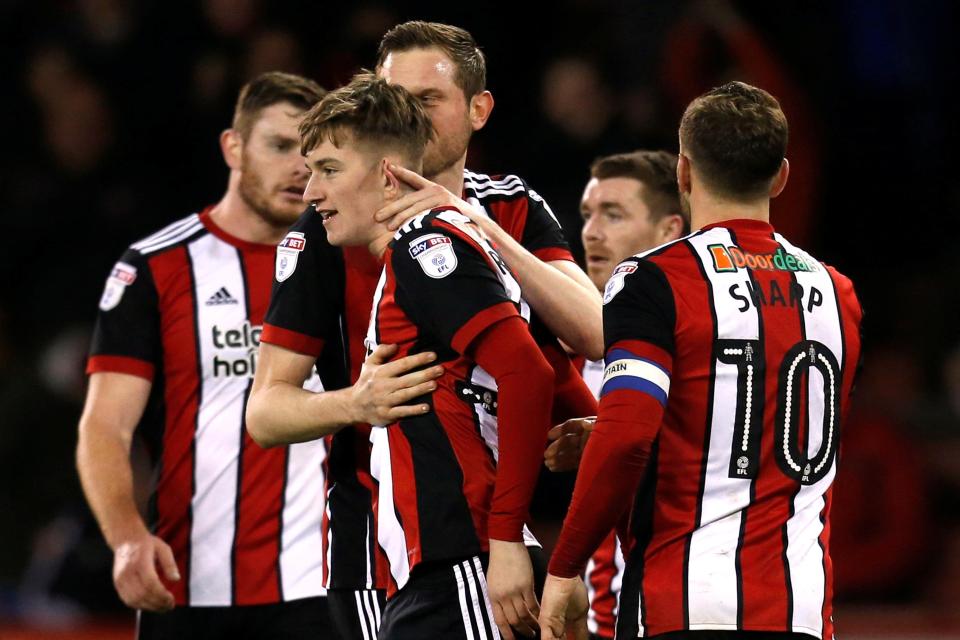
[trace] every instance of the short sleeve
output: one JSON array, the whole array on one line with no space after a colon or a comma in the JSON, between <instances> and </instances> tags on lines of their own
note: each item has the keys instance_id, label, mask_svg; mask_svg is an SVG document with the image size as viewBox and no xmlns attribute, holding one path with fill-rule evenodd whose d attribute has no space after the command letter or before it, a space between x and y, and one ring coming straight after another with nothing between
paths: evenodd
<instances>
[{"instance_id":1,"label":"short sleeve","mask_svg":"<svg viewBox=\"0 0 960 640\"><path fill-rule=\"evenodd\" d=\"M676 323L676 309L672 290L664 273L654 262L645 259L631 258L616 267L605 289L603 314L605 351L610 349L611 345L624 341L644 341L652 344L675 356L674 334Z\"/></svg>"},{"instance_id":2,"label":"short sleeve","mask_svg":"<svg viewBox=\"0 0 960 640\"><path fill-rule=\"evenodd\" d=\"M516 307L507 294L502 283L493 270L495 266L483 255L480 245L462 237L456 232L440 227L430 226L405 235L395 241L389 262L396 279L396 300L401 309L423 331L428 332L442 344L462 354L482 331L499 320L518 314Z\"/></svg>"},{"instance_id":3,"label":"short sleeve","mask_svg":"<svg viewBox=\"0 0 960 640\"><path fill-rule=\"evenodd\" d=\"M324 344L339 338L339 320L343 304L344 271L342 253L328 243L321 218L312 208L307 210L277 247L273 288L261 340L306 355L317 357L322 353Z\"/></svg>"},{"instance_id":4,"label":"short sleeve","mask_svg":"<svg viewBox=\"0 0 960 640\"><path fill-rule=\"evenodd\" d=\"M99 304L99 309L93 335L87 369L88 374L103 372L127 373L152 380L161 354L158 295L147 260L136 250L128 249L114 266L107 278Z\"/></svg>"},{"instance_id":5,"label":"short sleeve","mask_svg":"<svg viewBox=\"0 0 960 640\"><path fill-rule=\"evenodd\" d=\"M528 212L521 243L526 249L543 261L566 260L573 261L573 257L560 224L547 203L538 193L528 187L527 194Z\"/></svg>"}]
</instances>

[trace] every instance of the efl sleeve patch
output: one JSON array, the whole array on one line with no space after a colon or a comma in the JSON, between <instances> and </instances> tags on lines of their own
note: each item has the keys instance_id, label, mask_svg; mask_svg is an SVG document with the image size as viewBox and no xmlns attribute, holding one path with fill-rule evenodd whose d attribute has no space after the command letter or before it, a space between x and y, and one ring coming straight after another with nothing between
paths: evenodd
<instances>
[{"instance_id":1,"label":"efl sleeve patch","mask_svg":"<svg viewBox=\"0 0 960 640\"><path fill-rule=\"evenodd\" d=\"M603 299L603 304L606 305L623 289L626 276L636 271L638 267L635 262L624 262L617 266L613 272L605 287Z\"/></svg>"},{"instance_id":2,"label":"efl sleeve patch","mask_svg":"<svg viewBox=\"0 0 960 640\"><path fill-rule=\"evenodd\" d=\"M116 307L120 302L127 287L135 282L137 275L137 268L125 262L120 261L115 264L107 281L102 295L100 300L99 307L103 311L109 311Z\"/></svg>"},{"instance_id":3,"label":"efl sleeve patch","mask_svg":"<svg viewBox=\"0 0 960 640\"><path fill-rule=\"evenodd\" d=\"M278 282L284 282L293 274L297 267L299 256L306 246L306 241L304 233L295 231L290 231L281 241L277 247L275 267L275 277Z\"/></svg>"},{"instance_id":4,"label":"efl sleeve patch","mask_svg":"<svg viewBox=\"0 0 960 640\"><path fill-rule=\"evenodd\" d=\"M430 277L436 279L444 278L454 272L458 265L458 261L451 238L441 234L434 233L421 236L412 241L408 248L409 255L416 260L425 274Z\"/></svg>"},{"instance_id":5,"label":"efl sleeve patch","mask_svg":"<svg viewBox=\"0 0 960 640\"><path fill-rule=\"evenodd\" d=\"M654 397L661 405L666 406L670 385L670 377L667 371L655 362L637 356L623 349L613 349L608 354L606 359L607 363L604 373L601 397L612 391L624 389L639 391Z\"/></svg>"}]
</instances>

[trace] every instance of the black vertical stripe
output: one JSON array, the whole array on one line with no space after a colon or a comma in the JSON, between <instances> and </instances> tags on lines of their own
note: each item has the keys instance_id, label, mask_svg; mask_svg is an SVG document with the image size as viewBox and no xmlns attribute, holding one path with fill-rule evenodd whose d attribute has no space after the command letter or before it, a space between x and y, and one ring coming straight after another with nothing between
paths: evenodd
<instances>
[{"instance_id":1,"label":"black vertical stripe","mask_svg":"<svg viewBox=\"0 0 960 640\"><path fill-rule=\"evenodd\" d=\"M480 601L481 616L484 622L483 628L486 630L487 638L494 639L494 634L495 622L491 617L491 611L487 608L493 606L488 597L484 595L486 581L485 574L481 573L483 570L481 563L481 568L477 569L478 577L478 594ZM479 558L475 556L472 560L475 569L480 562Z\"/></svg>"},{"instance_id":2,"label":"black vertical stripe","mask_svg":"<svg viewBox=\"0 0 960 640\"><path fill-rule=\"evenodd\" d=\"M711 356L710 375L706 405L705 431L695 519L694 528L700 527L702 515L702 506L707 473L709 446L712 428L712 413L714 400L716 377L716 359ZM684 243L692 254L693 260L701 274L707 290L713 331L713 344L718 340L718 321L712 284L711 280L705 270L698 252L688 239ZM688 535L685 544L685 554L683 566L683 606L684 628L689 630L689 570L692 535Z\"/></svg>"},{"instance_id":3,"label":"black vertical stripe","mask_svg":"<svg viewBox=\"0 0 960 640\"><path fill-rule=\"evenodd\" d=\"M472 594L476 592L478 599L482 606L483 596L480 585L476 580L470 560L466 560L458 564L463 574L464 587L467 606L468 619L463 622L470 625L475 632L479 632L484 626L482 620L477 618L477 613L473 605L472 598Z\"/></svg>"},{"instance_id":4,"label":"black vertical stripe","mask_svg":"<svg viewBox=\"0 0 960 640\"><path fill-rule=\"evenodd\" d=\"M184 586L188 607L191 603L190 594L190 583L192 559L192 531L193 521L192 500L196 494L196 434L199 428L199 422L200 408L203 402L203 363L200 339L199 314L199 305L197 293L197 279L195 273L195 267L190 252L190 243L184 247L188 266L188 271L190 282L190 293L193 305L193 318L196 360L197 392L196 415L194 419L194 433L191 439L190 451L191 459L191 500L188 510L188 530L186 554L186 575L181 578L185 580Z\"/></svg>"}]
</instances>

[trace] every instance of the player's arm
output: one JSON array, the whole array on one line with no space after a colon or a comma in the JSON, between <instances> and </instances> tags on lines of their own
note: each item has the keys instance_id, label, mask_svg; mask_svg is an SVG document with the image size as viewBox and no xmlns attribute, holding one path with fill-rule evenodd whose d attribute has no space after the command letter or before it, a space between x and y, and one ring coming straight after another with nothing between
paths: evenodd
<instances>
[{"instance_id":1,"label":"player's arm","mask_svg":"<svg viewBox=\"0 0 960 640\"><path fill-rule=\"evenodd\" d=\"M159 571L170 581L180 580L180 576L170 546L150 533L138 510L134 496L134 482L130 459L131 444L134 431L143 413L149 397L152 383L143 377L124 373L100 372L91 376L83 413L79 425L79 435L76 455L79 475L86 498L114 555L113 579L118 594L126 605L132 608L163 612L174 607L174 598L159 579Z\"/></svg>"},{"instance_id":2,"label":"player's arm","mask_svg":"<svg viewBox=\"0 0 960 640\"><path fill-rule=\"evenodd\" d=\"M560 259L543 261L525 248L491 219L473 210L472 206L442 187L403 167L391 164L391 169L398 179L417 190L387 205L376 214L377 221L389 221L388 228L397 229L410 217L432 208L448 205L454 206L481 228L494 243L507 264L516 275L523 289L525 299L544 321L552 332L574 351L593 359L602 357L603 347L601 299L595 287L583 271L572 260Z\"/></svg>"},{"instance_id":3,"label":"player's arm","mask_svg":"<svg viewBox=\"0 0 960 640\"><path fill-rule=\"evenodd\" d=\"M627 509L645 471L653 445L658 436L668 396L673 362L675 311L673 298L663 273L654 265L645 261L631 261L636 269L628 274L620 273L621 282L613 284L613 294L604 308L604 327L608 342L604 379L597 422L583 453L571 504L549 566L540 626L551 631L546 637L561 637L568 603L563 596L579 578L589 558Z\"/></svg>"},{"instance_id":4,"label":"player's arm","mask_svg":"<svg viewBox=\"0 0 960 640\"><path fill-rule=\"evenodd\" d=\"M256 371L246 412L247 429L253 439L262 446L266 447L316 439L334 433L345 426L356 423L388 424L401 418L429 412L428 404L405 405L410 400L436 389L435 378L442 374L442 367L423 368L436 358L433 353L416 354L393 362L387 362L396 350L395 345L382 345L366 359L357 383L344 389L316 393L305 389L303 385L314 365L315 357L262 341Z\"/></svg>"}]
</instances>

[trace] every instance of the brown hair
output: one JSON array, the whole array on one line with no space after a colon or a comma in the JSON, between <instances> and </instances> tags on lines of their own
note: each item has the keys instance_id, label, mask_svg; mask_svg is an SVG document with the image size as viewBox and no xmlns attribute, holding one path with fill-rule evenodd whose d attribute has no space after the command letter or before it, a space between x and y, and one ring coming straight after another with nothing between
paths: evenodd
<instances>
[{"instance_id":1,"label":"brown hair","mask_svg":"<svg viewBox=\"0 0 960 640\"><path fill-rule=\"evenodd\" d=\"M300 124L301 154L306 155L326 139L339 148L344 130L348 130L358 142L392 147L400 151L411 161L421 161L426 144L434 134L431 121L420 101L402 87L389 84L368 71L364 71L354 76L348 84L328 94L305 114Z\"/></svg>"},{"instance_id":2,"label":"brown hair","mask_svg":"<svg viewBox=\"0 0 960 640\"><path fill-rule=\"evenodd\" d=\"M325 90L313 80L294 74L273 71L260 74L242 87L235 107L232 128L240 132L242 137L247 138L262 110L275 104L286 102L302 110L309 109L326 94Z\"/></svg>"},{"instance_id":3,"label":"brown hair","mask_svg":"<svg viewBox=\"0 0 960 640\"><path fill-rule=\"evenodd\" d=\"M377 69L381 67L389 53L436 47L443 51L456 66L455 82L462 90L467 100L486 89L486 64L485 57L469 32L458 27L441 23L420 21L408 21L392 28L382 37L378 50Z\"/></svg>"},{"instance_id":4,"label":"brown hair","mask_svg":"<svg viewBox=\"0 0 960 640\"><path fill-rule=\"evenodd\" d=\"M649 209L651 218L656 221L668 215L679 214L683 220L683 235L689 233L690 219L681 206L676 172L677 155L664 151L654 151L641 150L633 152L617 154L598 158L591 166L591 177L600 180L614 178L629 178L642 183L641 197Z\"/></svg>"},{"instance_id":5,"label":"brown hair","mask_svg":"<svg viewBox=\"0 0 960 640\"><path fill-rule=\"evenodd\" d=\"M690 103L683 116L680 125L680 139L684 154L688 156L697 174L717 195L739 201L756 199L765 195L785 156L788 139L788 124L777 100L766 91L741 82L730 82L705 93Z\"/></svg>"}]
</instances>

